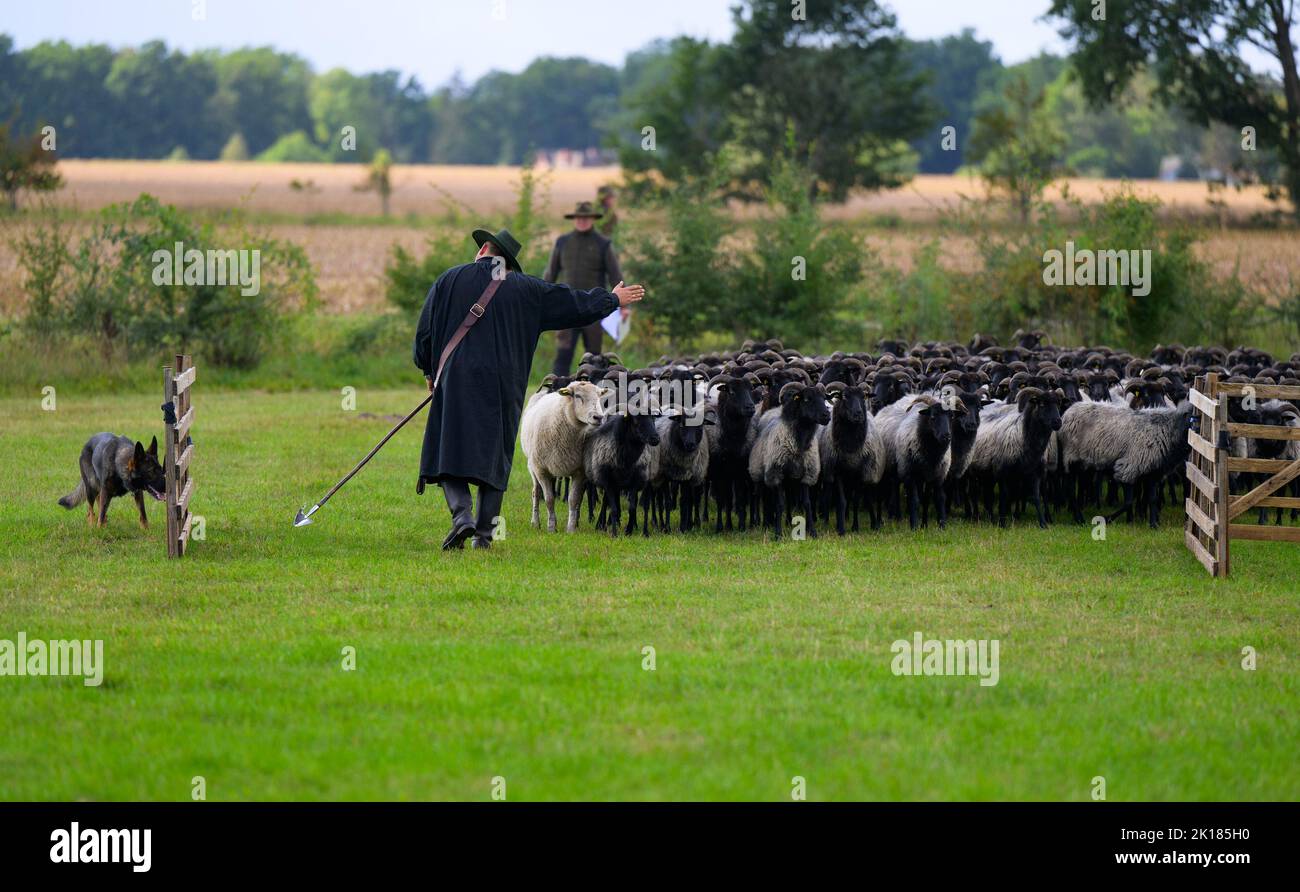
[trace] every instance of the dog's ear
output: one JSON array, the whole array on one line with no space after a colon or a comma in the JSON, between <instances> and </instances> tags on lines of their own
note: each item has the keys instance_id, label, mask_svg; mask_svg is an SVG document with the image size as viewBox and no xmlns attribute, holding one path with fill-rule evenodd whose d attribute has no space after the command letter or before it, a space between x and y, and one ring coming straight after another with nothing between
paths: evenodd
<instances>
[{"instance_id":1,"label":"dog's ear","mask_svg":"<svg viewBox=\"0 0 1300 892\"><path fill-rule=\"evenodd\" d=\"M134 453L128 464L128 469L133 470L145 461L146 453L142 442L136 441Z\"/></svg>"},{"instance_id":2,"label":"dog's ear","mask_svg":"<svg viewBox=\"0 0 1300 892\"><path fill-rule=\"evenodd\" d=\"M148 449L146 450L148 454L156 459L158 454L158 445L156 435L151 439L151 443Z\"/></svg>"}]
</instances>

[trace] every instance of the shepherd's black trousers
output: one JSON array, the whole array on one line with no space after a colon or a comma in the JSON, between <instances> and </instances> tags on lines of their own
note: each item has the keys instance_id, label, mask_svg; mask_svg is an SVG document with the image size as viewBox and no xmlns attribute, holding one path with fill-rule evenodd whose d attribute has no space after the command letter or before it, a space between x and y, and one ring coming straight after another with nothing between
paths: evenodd
<instances>
[{"instance_id":1,"label":"shepherd's black trousers","mask_svg":"<svg viewBox=\"0 0 1300 892\"><path fill-rule=\"evenodd\" d=\"M475 526L475 536L479 538L491 539L494 531L494 520L500 516L504 492L481 484L478 487L478 510L475 514L469 481L462 478L445 478L440 481L454 524L471 523Z\"/></svg>"}]
</instances>

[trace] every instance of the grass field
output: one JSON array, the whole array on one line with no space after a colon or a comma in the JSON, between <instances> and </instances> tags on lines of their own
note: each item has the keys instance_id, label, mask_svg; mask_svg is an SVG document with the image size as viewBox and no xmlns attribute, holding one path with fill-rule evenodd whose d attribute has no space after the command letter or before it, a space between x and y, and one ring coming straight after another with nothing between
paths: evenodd
<instances>
[{"instance_id":1,"label":"grass field","mask_svg":"<svg viewBox=\"0 0 1300 892\"><path fill-rule=\"evenodd\" d=\"M789 799L793 776L806 778L809 799L1087 799L1099 774L1111 799L1294 799L1300 796L1300 662L1295 651L1300 548L1254 541L1234 546L1234 578L1214 583L1185 550L1176 517L1156 532L1114 524L1104 542L1075 527L993 529L961 523L916 534L903 529L772 545L759 534L607 540L585 527L572 538L530 529L523 462L518 460L506 506L506 538L492 553L438 551L448 519L438 491L413 495L420 432L405 431L304 530L290 527L294 510L313 501L387 429L389 421L342 411L337 390L279 394L206 392L199 377L194 510L206 519L206 538L179 564L165 561L160 509L148 533L135 526L131 502L115 502L107 530L89 530L83 513L54 505L75 484L77 452L87 435L105 429L141 436L160 429L154 397L88 398L62 387L55 412L41 411L40 398L0 400L0 426L12 465L0 479L0 638L103 638L107 670L100 688L73 678L0 678L0 797L7 799L189 799L192 777L205 777L208 799L487 799L498 775L512 799ZM919 631L928 637L1001 640L1000 683L982 688L973 677L894 677L889 644ZM422 396L412 389L358 394L358 412L403 413ZM1243 646L1258 651L1257 671L1240 667ZM343 647L356 647L357 670L341 669ZM656 648L656 671L642 669L644 646Z\"/></svg>"}]
</instances>

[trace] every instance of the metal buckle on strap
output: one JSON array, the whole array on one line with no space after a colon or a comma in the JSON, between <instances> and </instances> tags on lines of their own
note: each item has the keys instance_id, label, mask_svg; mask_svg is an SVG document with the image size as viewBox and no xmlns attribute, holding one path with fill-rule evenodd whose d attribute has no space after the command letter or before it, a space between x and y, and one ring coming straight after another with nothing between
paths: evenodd
<instances>
[{"instance_id":1,"label":"metal buckle on strap","mask_svg":"<svg viewBox=\"0 0 1300 892\"><path fill-rule=\"evenodd\" d=\"M470 313L479 318L483 316L485 310L483 306L476 302L470 307Z\"/></svg>"}]
</instances>

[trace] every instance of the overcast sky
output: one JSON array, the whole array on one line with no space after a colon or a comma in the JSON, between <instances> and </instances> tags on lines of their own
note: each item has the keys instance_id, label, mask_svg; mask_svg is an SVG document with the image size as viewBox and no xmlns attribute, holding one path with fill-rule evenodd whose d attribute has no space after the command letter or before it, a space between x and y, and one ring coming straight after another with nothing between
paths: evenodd
<instances>
[{"instance_id":1,"label":"overcast sky","mask_svg":"<svg viewBox=\"0 0 1300 892\"><path fill-rule=\"evenodd\" d=\"M538 56L583 56L619 66L627 53L657 38L684 34L724 41L731 34L730 0L359 0L57 0L0 0L0 33L10 33L20 49L47 39L134 46L154 38L183 49L269 45L304 56L319 72L339 65L356 73L393 68L417 75L426 88L442 85L458 70L470 82L493 68L517 72ZM1053 27L1038 20L1049 0L895 0L891 4L905 33L917 39L940 37L971 26L1008 63L1020 62L1044 49L1065 50ZM204 5L206 18L195 21L194 11Z\"/></svg>"}]
</instances>

